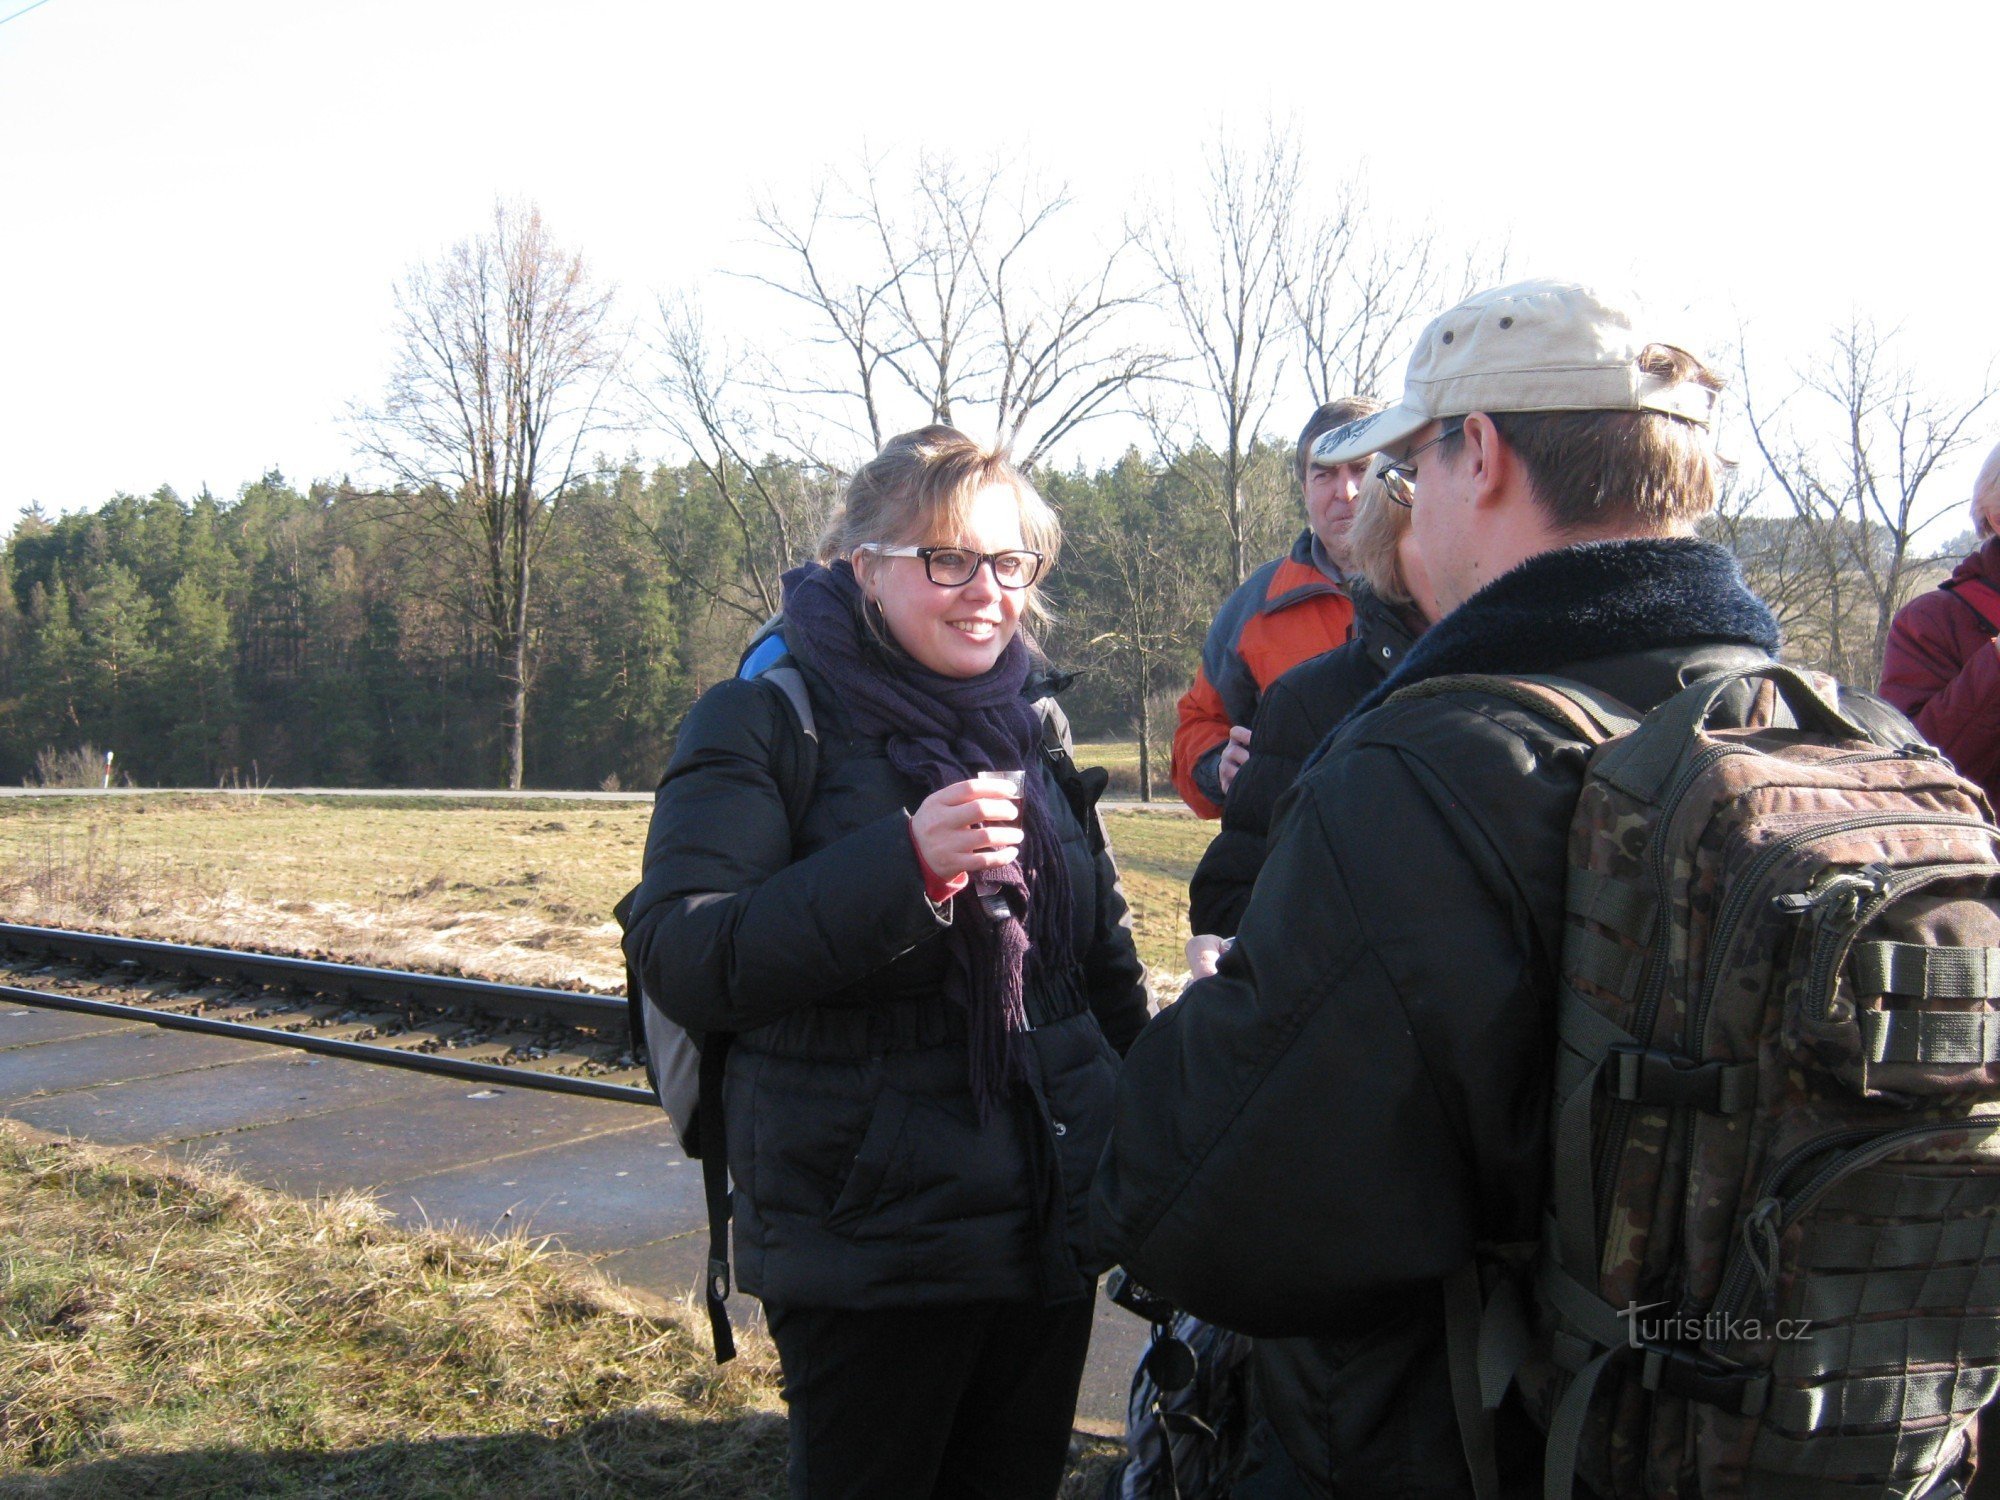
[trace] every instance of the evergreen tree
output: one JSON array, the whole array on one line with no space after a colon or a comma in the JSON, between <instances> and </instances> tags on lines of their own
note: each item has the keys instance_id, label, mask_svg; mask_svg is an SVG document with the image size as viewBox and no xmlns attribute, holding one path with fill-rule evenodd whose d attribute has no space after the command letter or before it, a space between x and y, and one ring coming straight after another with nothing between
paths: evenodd
<instances>
[{"instance_id":1,"label":"evergreen tree","mask_svg":"<svg viewBox=\"0 0 2000 1500\"><path fill-rule=\"evenodd\" d=\"M229 614L221 598L189 574L173 586L162 621L155 722L165 727L163 754L156 774L171 784L212 785L233 765L238 711L234 690L232 645Z\"/></svg>"}]
</instances>

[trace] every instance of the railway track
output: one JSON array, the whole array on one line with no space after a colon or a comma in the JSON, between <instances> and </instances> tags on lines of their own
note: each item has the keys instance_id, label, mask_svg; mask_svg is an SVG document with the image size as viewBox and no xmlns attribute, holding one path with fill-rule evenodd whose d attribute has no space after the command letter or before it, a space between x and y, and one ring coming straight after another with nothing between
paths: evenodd
<instances>
[{"instance_id":1,"label":"railway track","mask_svg":"<svg viewBox=\"0 0 2000 1500\"><path fill-rule=\"evenodd\" d=\"M625 997L546 989L244 951L188 946L67 930L0 924L0 1003L50 1009L276 1045L359 1061L483 1082L659 1107L630 1048Z\"/></svg>"}]
</instances>

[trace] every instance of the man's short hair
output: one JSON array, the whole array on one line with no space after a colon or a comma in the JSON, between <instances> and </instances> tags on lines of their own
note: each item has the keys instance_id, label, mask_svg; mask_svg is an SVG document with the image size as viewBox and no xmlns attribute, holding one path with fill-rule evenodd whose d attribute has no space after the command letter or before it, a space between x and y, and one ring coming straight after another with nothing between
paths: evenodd
<instances>
[{"instance_id":1,"label":"man's short hair","mask_svg":"<svg viewBox=\"0 0 2000 1500\"><path fill-rule=\"evenodd\" d=\"M1302 484L1305 479L1312 446L1321 435L1381 410L1382 402L1362 395L1349 395L1323 404L1314 413L1300 434L1296 448L1296 474Z\"/></svg>"},{"instance_id":2,"label":"man's short hair","mask_svg":"<svg viewBox=\"0 0 2000 1500\"><path fill-rule=\"evenodd\" d=\"M1609 524L1655 527L1694 521L1712 511L1719 495L1721 466L1708 431L1680 417L1656 411L1489 412L1497 430L1522 463L1538 503L1560 532L1587 531ZM1665 345L1651 345L1639 354L1639 368L1674 383L1691 382L1719 392L1723 381L1687 352Z\"/></svg>"}]
</instances>

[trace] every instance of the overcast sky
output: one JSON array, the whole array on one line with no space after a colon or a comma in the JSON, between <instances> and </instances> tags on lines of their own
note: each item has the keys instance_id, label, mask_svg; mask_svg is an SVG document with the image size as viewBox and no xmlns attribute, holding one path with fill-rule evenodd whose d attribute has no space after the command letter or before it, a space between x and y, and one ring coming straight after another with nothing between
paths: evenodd
<instances>
[{"instance_id":1,"label":"overcast sky","mask_svg":"<svg viewBox=\"0 0 2000 1500\"><path fill-rule=\"evenodd\" d=\"M1904 330L1905 353L1940 390L1970 391L2000 346L2000 215L1992 186L1995 11L1985 6L1593 5L1108 7L1085 4L710 6L472 0L47 0L0 26L0 526L31 499L62 510L165 484L228 493L273 465L298 482L359 469L342 412L380 392L388 361L392 286L408 267L483 227L496 197L528 199L641 312L657 294L710 281L745 256L745 213L758 191L784 194L868 149L1010 150L1069 181L1079 204L1109 224L1141 203L1166 204L1192 180L1219 124L1256 135L1267 117L1293 122L1317 171L1333 179L1366 164L1378 198L1461 237L1508 238L1514 273L1634 282L1665 303L1691 305L1719 333L1748 317L1755 348L1781 370L1855 307ZM747 338L770 336L738 285L719 304ZM665 438L640 435L641 452L666 454Z\"/></svg>"}]
</instances>

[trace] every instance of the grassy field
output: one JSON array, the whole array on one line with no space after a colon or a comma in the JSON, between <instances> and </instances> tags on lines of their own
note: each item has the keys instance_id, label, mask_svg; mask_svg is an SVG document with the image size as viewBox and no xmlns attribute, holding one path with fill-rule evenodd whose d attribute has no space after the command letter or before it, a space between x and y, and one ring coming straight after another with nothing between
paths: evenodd
<instances>
[{"instance_id":1,"label":"grassy field","mask_svg":"<svg viewBox=\"0 0 2000 1500\"><path fill-rule=\"evenodd\" d=\"M107 799L0 799L0 917L20 923L84 926L134 936L307 951L350 960L613 991L623 986L611 905L636 878L649 810L644 804L263 797L161 796ZM1184 968L1185 883L1214 825L1152 813L1112 813L1108 820L1146 962L1168 975Z\"/></svg>"},{"instance_id":2,"label":"grassy field","mask_svg":"<svg viewBox=\"0 0 2000 1500\"><path fill-rule=\"evenodd\" d=\"M708 1359L704 1321L689 1309L646 1310L580 1263L525 1242L394 1227L366 1197L292 1201L225 1176L132 1153L39 1139L0 1124L0 1494L61 1500L132 1496L461 1497L774 1497L783 1494L784 1424L769 1341L744 1328L738 1361L719 1368ZM1079 1439L1065 1496L1095 1496L1115 1449Z\"/></svg>"}]
</instances>

